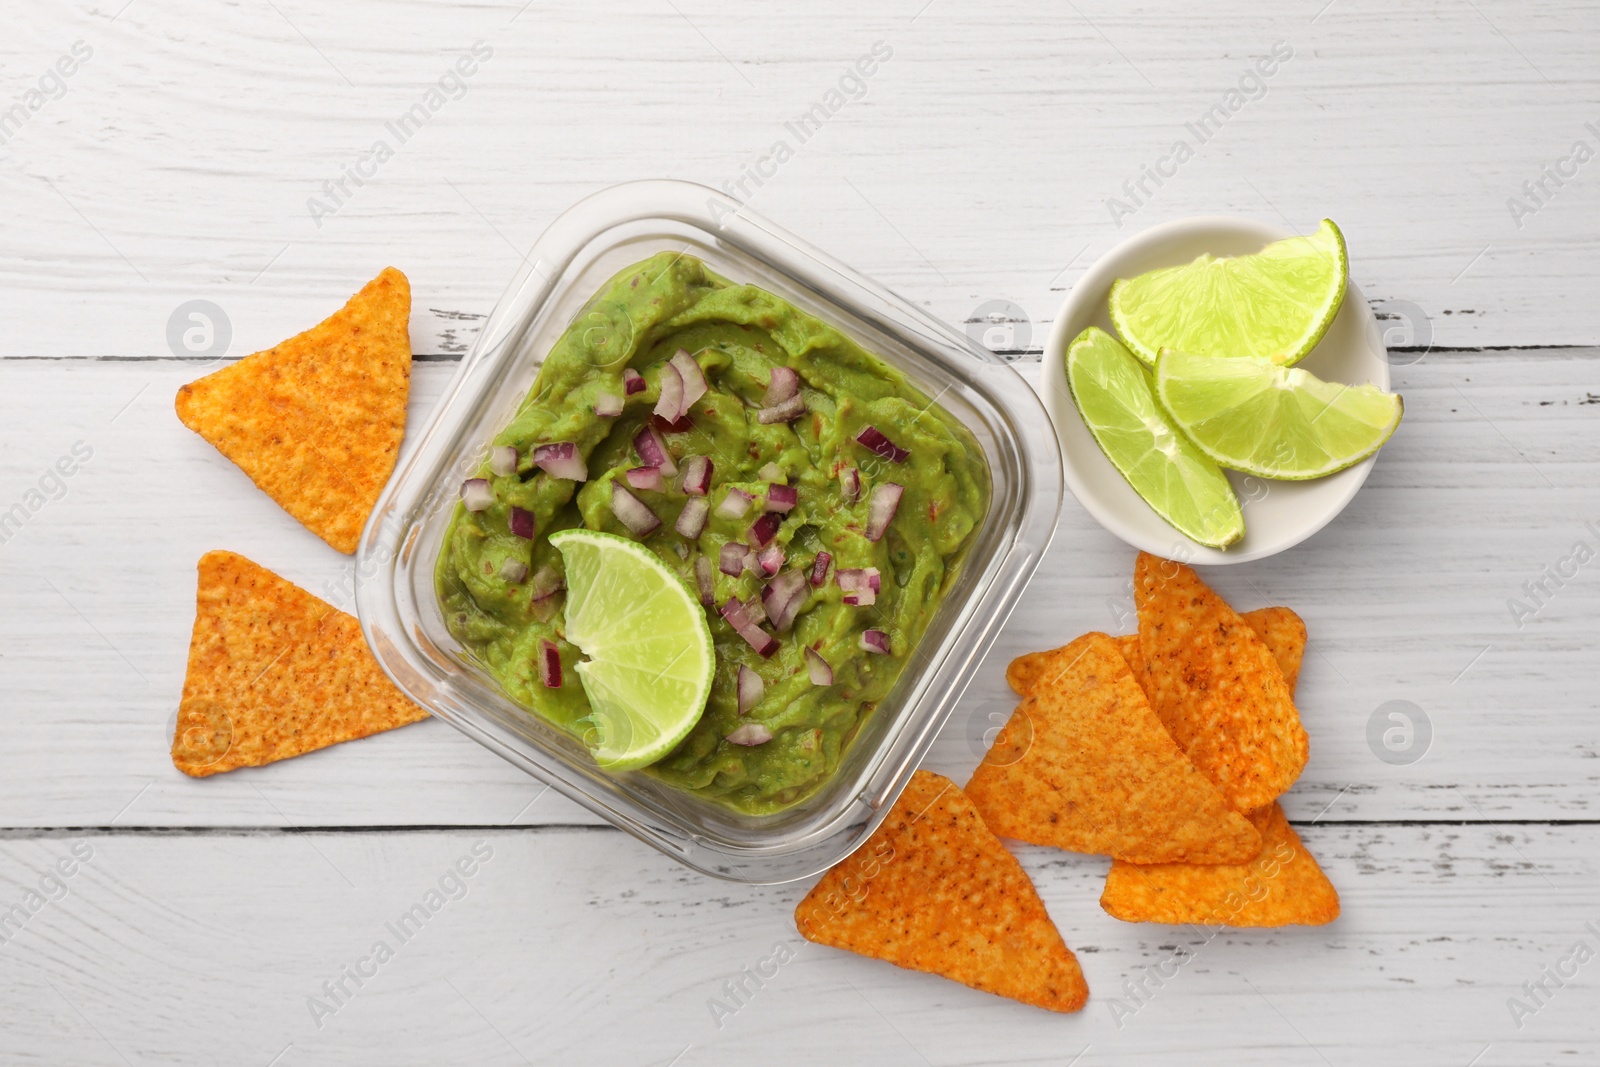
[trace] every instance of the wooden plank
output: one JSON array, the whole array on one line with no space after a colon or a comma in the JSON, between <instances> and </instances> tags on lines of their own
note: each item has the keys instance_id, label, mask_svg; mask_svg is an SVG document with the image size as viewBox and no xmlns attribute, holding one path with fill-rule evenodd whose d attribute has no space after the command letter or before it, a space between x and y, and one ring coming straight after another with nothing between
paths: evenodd
<instances>
[{"instance_id":1,"label":"wooden plank","mask_svg":"<svg viewBox=\"0 0 1600 1067\"><path fill-rule=\"evenodd\" d=\"M1287 602L1307 618L1312 640L1299 697L1312 739L1312 761L1288 803L1293 816L1361 819L1594 817L1600 773L1591 721L1600 668L1590 654L1600 591L1594 564L1583 568L1520 630L1505 603L1583 540L1600 547L1587 522L1600 523L1600 405L1584 402L1597 353L1431 358L1396 371L1408 418L1348 513L1303 547L1245 568L1218 568L1207 576L1242 609ZM194 561L210 548L234 548L347 608L339 590L352 565L285 516L227 461L176 421L169 399L193 369L174 363L12 362L0 406L0 511L19 499L79 440L94 454L0 551L0 686L5 696L10 758L0 782L0 825L436 825L590 821L553 794L524 811L541 788L438 722L429 722L271 767L195 782L176 774L165 756L193 617ZM1012 703L1002 672L1009 658L1092 629L1131 630L1127 587L1133 552L1105 533L1069 498L1055 544L964 703L937 743L928 765L963 780ZM1368 745L1368 719L1390 700L1414 702L1432 721L1432 749L1409 767L1383 763ZM418 364L411 418L424 417L453 367Z\"/></svg>"},{"instance_id":2,"label":"wooden plank","mask_svg":"<svg viewBox=\"0 0 1600 1067\"><path fill-rule=\"evenodd\" d=\"M224 836L97 835L0 841L0 901L9 907L75 846L93 854L0 950L0 1050L8 1064L383 1064L397 1062L692 1064L772 1061L911 1064L1212 1062L1258 1065L1345 1063L1547 1064L1591 1062L1600 1052L1600 1026L1591 961L1539 1004L1522 991L1584 942L1600 947L1594 892L1600 828L1589 827L1308 827L1303 838L1342 892L1343 916L1328 928L1222 932L1208 940L1195 928L1121 924L1097 908L1105 860L1019 846L1018 853L1087 974L1092 1000L1079 1016L1058 1016L799 940L790 916L806 885L754 888L704 880L611 830ZM390 925L436 891L438 907L402 942ZM321 989L358 964L369 976L335 1001ZM1538 1009L1516 1024L1506 1002L1514 997ZM472 877L447 879L464 857ZM743 980L747 993L735 1001L726 984ZM379 963L372 954L382 940L392 955Z\"/></svg>"},{"instance_id":3,"label":"wooden plank","mask_svg":"<svg viewBox=\"0 0 1600 1067\"><path fill-rule=\"evenodd\" d=\"M189 299L214 300L231 320L234 355L268 346L324 315L386 262L405 268L416 286L419 351L460 352L537 234L568 205L610 184L649 175L733 183L785 138L795 153L763 187L746 184L754 208L958 324L991 298L1019 305L1037 345L1067 286L1115 242L1152 223L1200 213L1243 213L1306 229L1328 214L1350 238L1354 278L1394 315L1397 334L1453 346L1599 343L1587 300L1597 278L1593 218L1600 186L1585 166L1557 188L1541 171L1569 157L1577 140L1600 147L1591 43L1600 21L1596 3L1490 3L1411 8L1370 0L1262 11L1256 4L1069 5L918 3L882 12L839 0L735 19L706 2L530 10L518 0L458 10L421 3L219 5L187 0L109 10L82 0L20 11L0 53L20 92L80 39L94 54L6 143L0 182L9 209L0 283L31 310L8 324L0 355L168 355L168 316ZM784 127L824 96L877 40L893 50L862 91L802 143ZM494 53L404 142L388 127L480 39ZM1189 128L1279 42L1293 54L1204 142ZM394 153L357 186L344 176L381 139ZM312 218L331 181L347 182L332 216ZM1179 167L1161 161L1181 138L1195 154ZM1113 198L1138 207L1128 218L1107 207ZM1174 171L1158 188L1142 167ZM1545 181L1538 205L1522 188ZM1532 211L1513 218L1513 195Z\"/></svg>"}]
</instances>

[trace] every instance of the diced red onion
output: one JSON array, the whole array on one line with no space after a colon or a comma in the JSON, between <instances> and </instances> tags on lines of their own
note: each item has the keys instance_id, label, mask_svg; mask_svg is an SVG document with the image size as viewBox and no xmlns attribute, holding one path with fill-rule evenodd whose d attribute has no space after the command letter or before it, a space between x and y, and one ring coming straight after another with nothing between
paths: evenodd
<instances>
[{"instance_id":1,"label":"diced red onion","mask_svg":"<svg viewBox=\"0 0 1600 1067\"><path fill-rule=\"evenodd\" d=\"M904 487L895 483L882 483L874 487L869 499L868 518L864 533L868 540L875 542L880 540L886 531L896 512L904 492Z\"/></svg>"},{"instance_id":2,"label":"diced red onion","mask_svg":"<svg viewBox=\"0 0 1600 1067\"><path fill-rule=\"evenodd\" d=\"M790 569L779 575L762 590L762 602L775 629L780 633L788 632L808 595L806 580L801 572Z\"/></svg>"},{"instance_id":3,"label":"diced red onion","mask_svg":"<svg viewBox=\"0 0 1600 1067\"><path fill-rule=\"evenodd\" d=\"M759 474L763 480L774 483L786 483L787 479L786 472L775 462L769 462L760 467Z\"/></svg>"},{"instance_id":4,"label":"diced red onion","mask_svg":"<svg viewBox=\"0 0 1600 1067\"><path fill-rule=\"evenodd\" d=\"M759 594L753 594L743 602L742 607L750 623L757 626L769 620L762 600Z\"/></svg>"},{"instance_id":5,"label":"diced red onion","mask_svg":"<svg viewBox=\"0 0 1600 1067\"><path fill-rule=\"evenodd\" d=\"M460 492L461 500L468 511L477 512L484 511L494 503L494 495L488 479L474 478L463 481Z\"/></svg>"},{"instance_id":6,"label":"diced red onion","mask_svg":"<svg viewBox=\"0 0 1600 1067\"><path fill-rule=\"evenodd\" d=\"M769 380L769 385L760 403L763 408L769 408L782 403L797 395L799 391L800 381L796 371L786 366L773 367Z\"/></svg>"},{"instance_id":7,"label":"diced red onion","mask_svg":"<svg viewBox=\"0 0 1600 1067\"><path fill-rule=\"evenodd\" d=\"M713 606L715 593L713 567L708 556L701 555L695 559L694 570L701 603L706 606Z\"/></svg>"},{"instance_id":8,"label":"diced red onion","mask_svg":"<svg viewBox=\"0 0 1600 1067\"><path fill-rule=\"evenodd\" d=\"M758 746L772 740L773 734L769 727L761 723L745 723L726 735L725 740L737 745L748 747Z\"/></svg>"},{"instance_id":9,"label":"diced red onion","mask_svg":"<svg viewBox=\"0 0 1600 1067\"><path fill-rule=\"evenodd\" d=\"M842 495L845 501L853 504L859 500L861 491L861 482L859 468L851 467L841 471L840 476Z\"/></svg>"},{"instance_id":10,"label":"diced red onion","mask_svg":"<svg viewBox=\"0 0 1600 1067\"><path fill-rule=\"evenodd\" d=\"M738 669L736 682L737 700L737 711L740 716L745 715L761 701L765 694L765 684L761 676L746 665L741 664Z\"/></svg>"},{"instance_id":11,"label":"diced red onion","mask_svg":"<svg viewBox=\"0 0 1600 1067\"><path fill-rule=\"evenodd\" d=\"M654 414L670 423L682 418L684 414L684 383L676 367L671 362L662 367L659 399L653 410Z\"/></svg>"},{"instance_id":12,"label":"diced red onion","mask_svg":"<svg viewBox=\"0 0 1600 1067\"><path fill-rule=\"evenodd\" d=\"M759 547L764 547L773 541L781 525L782 519L780 514L768 511L762 514L752 525L749 531L750 541Z\"/></svg>"},{"instance_id":13,"label":"diced red onion","mask_svg":"<svg viewBox=\"0 0 1600 1067\"><path fill-rule=\"evenodd\" d=\"M675 421L667 420L655 415L651 416L651 423L659 432L680 434L690 432L694 427L693 418L686 414Z\"/></svg>"},{"instance_id":14,"label":"diced red onion","mask_svg":"<svg viewBox=\"0 0 1600 1067\"><path fill-rule=\"evenodd\" d=\"M658 467L663 474L670 476L677 474L677 469L658 431L653 426L644 426L635 436L633 444L645 466Z\"/></svg>"},{"instance_id":15,"label":"diced red onion","mask_svg":"<svg viewBox=\"0 0 1600 1067\"><path fill-rule=\"evenodd\" d=\"M746 567L747 557L751 554L748 546L738 542L728 542L723 545L720 552L719 567L722 573L736 578L742 575Z\"/></svg>"},{"instance_id":16,"label":"diced red onion","mask_svg":"<svg viewBox=\"0 0 1600 1067\"><path fill-rule=\"evenodd\" d=\"M652 509L617 482L612 482L612 509L618 520L636 536L644 537L654 532L661 524L659 518Z\"/></svg>"},{"instance_id":17,"label":"diced red onion","mask_svg":"<svg viewBox=\"0 0 1600 1067\"><path fill-rule=\"evenodd\" d=\"M519 455L517 447L510 445L492 447L489 456L489 465L492 472L498 476L508 476L516 472L519 460Z\"/></svg>"},{"instance_id":18,"label":"diced red onion","mask_svg":"<svg viewBox=\"0 0 1600 1067\"><path fill-rule=\"evenodd\" d=\"M784 559L784 553L782 547L777 542L772 542L761 549L756 556L757 563L763 573L769 577L776 575L783 565Z\"/></svg>"},{"instance_id":19,"label":"diced red onion","mask_svg":"<svg viewBox=\"0 0 1600 1067\"><path fill-rule=\"evenodd\" d=\"M868 425L857 435L857 441L878 455L897 463L903 463L909 456L909 452L900 448L873 426Z\"/></svg>"},{"instance_id":20,"label":"diced red onion","mask_svg":"<svg viewBox=\"0 0 1600 1067\"><path fill-rule=\"evenodd\" d=\"M682 384L682 397L680 409L680 416L687 413L690 406L702 397L709 389L703 372L692 356L684 349L679 348L670 361L670 365L676 369Z\"/></svg>"},{"instance_id":21,"label":"diced red onion","mask_svg":"<svg viewBox=\"0 0 1600 1067\"><path fill-rule=\"evenodd\" d=\"M624 410L625 402L623 397L612 393L601 393L597 396L594 409L597 416L607 418L620 416Z\"/></svg>"},{"instance_id":22,"label":"diced red onion","mask_svg":"<svg viewBox=\"0 0 1600 1067\"><path fill-rule=\"evenodd\" d=\"M862 633L860 639L860 646L862 650L872 653L888 655L890 652L889 635L883 631L870 628Z\"/></svg>"},{"instance_id":23,"label":"diced red onion","mask_svg":"<svg viewBox=\"0 0 1600 1067\"><path fill-rule=\"evenodd\" d=\"M869 606L875 603L876 595L880 590L880 576L877 568L841 569L835 571L835 580L844 593L843 602L849 605Z\"/></svg>"},{"instance_id":24,"label":"diced red onion","mask_svg":"<svg viewBox=\"0 0 1600 1067\"><path fill-rule=\"evenodd\" d=\"M834 684L834 671L824 658L813 648L805 647L805 658L810 679L815 686L829 686Z\"/></svg>"},{"instance_id":25,"label":"diced red onion","mask_svg":"<svg viewBox=\"0 0 1600 1067\"><path fill-rule=\"evenodd\" d=\"M625 477L632 488L659 492L664 491L665 485L660 468L653 466L629 468L625 473Z\"/></svg>"},{"instance_id":26,"label":"diced red onion","mask_svg":"<svg viewBox=\"0 0 1600 1067\"><path fill-rule=\"evenodd\" d=\"M814 561L810 577L810 584L814 587L820 587L826 583L829 566L833 560L830 553L823 551L817 554Z\"/></svg>"},{"instance_id":27,"label":"diced red onion","mask_svg":"<svg viewBox=\"0 0 1600 1067\"><path fill-rule=\"evenodd\" d=\"M766 510L773 512L789 512L798 502L798 490L794 487L781 484L771 484L766 495Z\"/></svg>"},{"instance_id":28,"label":"diced red onion","mask_svg":"<svg viewBox=\"0 0 1600 1067\"><path fill-rule=\"evenodd\" d=\"M673 549L680 559L688 560L690 552L689 546L682 542L678 542L673 545Z\"/></svg>"},{"instance_id":29,"label":"diced red onion","mask_svg":"<svg viewBox=\"0 0 1600 1067\"><path fill-rule=\"evenodd\" d=\"M735 599L731 599L719 610L732 628L763 658L769 657L776 652L779 646L777 640L761 629L759 624L751 619L746 605Z\"/></svg>"},{"instance_id":30,"label":"diced red onion","mask_svg":"<svg viewBox=\"0 0 1600 1067\"><path fill-rule=\"evenodd\" d=\"M535 573L531 589L533 602L549 599L565 588L564 580L560 572L553 565L546 563Z\"/></svg>"},{"instance_id":31,"label":"diced red onion","mask_svg":"<svg viewBox=\"0 0 1600 1067\"><path fill-rule=\"evenodd\" d=\"M791 422L806 411L803 396L796 395L776 405L759 409L757 413L758 422L765 425Z\"/></svg>"},{"instance_id":32,"label":"diced red onion","mask_svg":"<svg viewBox=\"0 0 1600 1067\"><path fill-rule=\"evenodd\" d=\"M685 458L682 467L683 473L681 483L682 491L689 495L702 497L708 494L714 469L713 461L709 457L699 456L690 456Z\"/></svg>"},{"instance_id":33,"label":"diced red onion","mask_svg":"<svg viewBox=\"0 0 1600 1067\"><path fill-rule=\"evenodd\" d=\"M507 557L502 563L499 569L500 578L514 584L519 584L527 578L529 571L528 563L514 557Z\"/></svg>"},{"instance_id":34,"label":"diced red onion","mask_svg":"<svg viewBox=\"0 0 1600 1067\"><path fill-rule=\"evenodd\" d=\"M675 524L676 531L684 537L692 540L700 536L706 524L710 509L709 501L703 497L691 497L684 505Z\"/></svg>"},{"instance_id":35,"label":"diced red onion","mask_svg":"<svg viewBox=\"0 0 1600 1067\"><path fill-rule=\"evenodd\" d=\"M534 463L552 477L572 480L582 482L587 480L586 464L576 445L570 442L562 442L537 446L533 452Z\"/></svg>"},{"instance_id":36,"label":"diced red onion","mask_svg":"<svg viewBox=\"0 0 1600 1067\"><path fill-rule=\"evenodd\" d=\"M625 394L630 396L646 390L647 383L637 370L630 367L624 369L623 376Z\"/></svg>"},{"instance_id":37,"label":"diced red onion","mask_svg":"<svg viewBox=\"0 0 1600 1067\"><path fill-rule=\"evenodd\" d=\"M717 507L716 514L720 517L732 519L740 518L746 513L754 499L752 495L742 489L730 488L723 500Z\"/></svg>"},{"instance_id":38,"label":"diced red onion","mask_svg":"<svg viewBox=\"0 0 1600 1067\"><path fill-rule=\"evenodd\" d=\"M534 514L530 511L517 507L512 507L510 511L509 525L510 531L514 536L528 540L533 540L536 535L536 522Z\"/></svg>"},{"instance_id":39,"label":"diced red onion","mask_svg":"<svg viewBox=\"0 0 1600 1067\"><path fill-rule=\"evenodd\" d=\"M539 670L541 682L545 687L554 689L561 688L563 683L562 668L558 647L549 639L541 639L540 644Z\"/></svg>"},{"instance_id":40,"label":"diced red onion","mask_svg":"<svg viewBox=\"0 0 1600 1067\"><path fill-rule=\"evenodd\" d=\"M743 602L736 597L731 597L719 608L719 612L733 629L737 631L752 624Z\"/></svg>"}]
</instances>

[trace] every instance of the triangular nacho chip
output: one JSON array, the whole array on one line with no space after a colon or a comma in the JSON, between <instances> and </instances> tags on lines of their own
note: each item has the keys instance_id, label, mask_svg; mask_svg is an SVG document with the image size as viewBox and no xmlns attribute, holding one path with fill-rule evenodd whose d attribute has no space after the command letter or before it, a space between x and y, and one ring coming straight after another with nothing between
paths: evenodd
<instances>
[{"instance_id":1,"label":"triangular nacho chip","mask_svg":"<svg viewBox=\"0 0 1600 1067\"><path fill-rule=\"evenodd\" d=\"M1325 925L1339 916L1340 906L1337 892L1294 831L1277 802L1249 815L1264 843L1258 858L1241 865L1205 865L1178 863L1144 866L1114 861L1100 902L1105 911L1123 921L1175 924L1200 923L1242 927L1278 927L1288 925Z\"/></svg>"},{"instance_id":2,"label":"triangular nacho chip","mask_svg":"<svg viewBox=\"0 0 1600 1067\"><path fill-rule=\"evenodd\" d=\"M1307 643L1307 628L1300 616L1289 607L1275 606L1242 613L1241 617L1261 638L1280 667L1291 695L1296 691Z\"/></svg>"},{"instance_id":3,"label":"triangular nacho chip","mask_svg":"<svg viewBox=\"0 0 1600 1067\"><path fill-rule=\"evenodd\" d=\"M1280 606L1257 609L1242 614L1241 618L1259 634L1277 660L1292 693L1296 687L1307 639L1305 624L1292 609ZM1012 660L1006 671L1006 679L1011 688L1020 695L1027 696L1055 649L1022 655ZM1140 653L1137 633L1114 638L1131 666L1139 662Z\"/></svg>"},{"instance_id":4,"label":"triangular nacho chip","mask_svg":"<svg viewBox=\"0 0 1600 1067\"><path fill-rule=\"evenodd\" d=\"M1283 671L1259 635L1187 566L1140 552L1135 571L1135 595L1139 621L1140 660L1133 666L1143 689L1178 746L1240 812L1247 812L1271 803L1294 783L1308 759L1308 742Z\"/></svg>"},{"instance_id":5,"label":"triangular nacho chip","mask_svg":"<svg viewBox=\"0 0 1600 1067\"><path fill-rule=\"evenodd\" d=\"M394 467L405 427L411 360L409 336L410 292L406 276L388 267L333 316L302 334L179 388L175 405L181 421L216 447L297 520L339 551L353 553L367 518Z\"/></svg>"},{"instance_id":6,"label":"triangular nacho chip","mask_svg":"<svg viewBox=\"0 0 1600 1067\"><path fill-rule=\"evenodd\" d=\"M172 749L172 761L182 772L199 778L245 766L257 766L418 721L427 713L404 697L382 672L364 640L357 620L235 552L213 551L200 558L196 617Z\"/></svg>"},{"instance_id":7,"label":"triangular nacho chip","mask_svg":"<svg viewBox=\"0 0 1600 1067\"><path fill-rule=\"evenodd\" d=\"M1054 652L1032 692L1017 708L965 788L990 829L1003 837L1144 863L1180 862L1244 863L1260 851L1260 836L1181 752L1151 708L1114 639L1093 632Z\"/></svg>"},{"instance_id":8,"label":"triangular nacho chip","mask_svg":"<svg viewBox=\"0 0 1600 1067\"><path fill-rule=\"evenodd\" d=\"M951 780L919 769L881 826L853 855L827 872L795 909L797 928L808 940L949 978L975 988L1055 1011L1075 1012L1085 1005L1088 989L1076 959L1061 939L1025 871L981 820L970 800Z\"/></svg>"}]
</instances>

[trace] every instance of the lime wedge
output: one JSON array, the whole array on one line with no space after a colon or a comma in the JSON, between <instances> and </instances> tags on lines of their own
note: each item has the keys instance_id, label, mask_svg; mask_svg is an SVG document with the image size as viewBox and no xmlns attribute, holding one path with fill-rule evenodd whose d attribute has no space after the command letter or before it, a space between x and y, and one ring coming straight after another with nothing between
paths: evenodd
<instances>
[{"instance_id":1,"label":"lime wedge","mask_svg":"<svg viewBox=\"0 0 1600 1067\"><path fill-rule=\"evenodd\" d=\"M709 696L716 663L705 611L681 580L647 549L618 535L574 528L550 535L550 542L562 555L566 572L565 637L589 658L576 666L591 707L589 747L599 766L610 771L635 770L662 758L685 737L699 719Z\"/></svg>"},{"instance_id":2,"label":"lime wedge","mask_svg":"<svg viewBox=\"0 0 1600 1067\"><path fill-rule=\"evenodd\" d=\"M1254 356L1288 367L1303 358L1319 342L1342 305L1347 283L1347 252L1342 234L1333 222L1324 219L1316 233L1275 242L1256 254L1222 259L1206 254L1187 264L1116 281L1110 291L1109 314L1122 339L1147 365L1153 365L1160 349L1170 347L1198 355L1221 357Z\"/></svg>"},{"instance_id":3,"label":"lime wedge","mask_svg":"<svg viewBox=\"0 0 1600 1067\"><path fill-rule=\"evenodd\" d=\"M1161 405L1190 440L1220 465L1263 477L1292 480L1314 479L1339 471L1371 455L1389 439L1403 415L1402 399L1370 385L1353 386L1321 381L1303 368L1285 368L1261 359L1217 359L1169 350L1162 350L1156 366L1156 394Z\"/></svg>"},{"instance_id":4,"label":"lime wedge","mask_svg":"<svg viewBox=\"0 0 1600 1067\"><path fill-rule=\"evenodd\" d=\"M1118 341L1096 327L1088 327L1069 347L1066 362L1068 385L1079 412L1102 450L1144 501L1177 530L1198 543L1220 548L1239 540L1245 532L1241 508L1225 475L1216 465L1176 431L1154 399L1149 371Z\"/></svg>"}]
</instances>

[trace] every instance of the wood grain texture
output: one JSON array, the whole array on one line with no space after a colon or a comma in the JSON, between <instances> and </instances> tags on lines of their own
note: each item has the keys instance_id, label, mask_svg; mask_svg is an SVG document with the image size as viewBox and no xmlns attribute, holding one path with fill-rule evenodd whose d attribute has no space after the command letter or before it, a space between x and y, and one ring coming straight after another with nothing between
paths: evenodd
<instances>
[{"instance_id":1,"label":"wood grain texture","mask_svg":"<svg viewBox=\"0 0 1600 1067\"><path fill-rule=\"evenodd\" d=\"M1311 737L1311 762L1286 803L1291 818L1367 819L1454 818L1470 820L1596 817L1600 746L1592 717L1600 667L1591 654L1600 589L1600 560L1583 568L1519 629L1506 603L1583 540L1600 551L1600 498L1600 404L1584 403L1600 352L1436 357L1395 371L1408 415L1365 488L1339 520L1301 547L1248 567L1211 569L1205 577L1240 610L1284 602L1305 616L1311 639L1297 698ZM87 363L12 362L0 406L7 447L0 451L0 510L22 497L79 440L95 454L0 550L0 691L6 694L9 757L0 784L0 826L125 825L436 825L592 821L555 794L522 811L543 788L435 721L262 769L190 782L166 758L192 618L195 560L211 548L232 548L348 610L350 562L297 525L216 451L176 422L169 397L195 370L182 363ZM1015 702L1002 673L1014 655L1058 645L1086 630L1132 631L1131 550L1104 532L1069 498L1049 554L927 763L962 782ZM1368 719L1390 700L1412 701L1433 723L1432 749L1409 767L1384 764L1368 745ZM453 367L419 363L412 398L412 425L423 419Z\"/></svg>"},{"instance_id":2,"label":"wood grain texture","mask_svg":"<svg viewBox=\"0 0 1600 1067\"><path fill-rule=\"evenodd\" d=\"M7 1064L886 1063L1574 1064L1600 1059L1593 962L1546 998L1526 993L1583 940L1599 947L1600 731L1595 727L1600 561L1552 583L1579 540L1600 552L1600 330L1594 313L1600 161L1570 169L1576 141L1600 151L1597 0L1402 5L1366 0L1277 6L920 1L870 8L837 0L759 11L701 0L575 6L366 0L219 5L193 0L78 1L10 9L0 39L0 295L0 705L0 1060ZM172 415L172 391L213 364L168 338L175 310L200 298L222 308L231 359L272 345L327 316L383 265L401 267L414 285L412 425L424 416L531 243L563 209L611 183L651 176L734 183L879 40L894 54L750 199L750 207L958 325L1005 300L995 344L1036 351L1065 292L1106 249L1148 225L1198 213L1246 214L1305 231L1326 214L1345 230L1355 279L1388 327L1408 416L1365 489L1340 519L1295 551L1205 576L1240 609L1287 602L1310 626L1299 698L1313 757L1284 807L1343 895L1344 917L1326 929L1200 934L1114 922L1096 907L1105 860L1017 847L1093 988L1086 1013L1063 1019L799 941L789 916L807 884L756 889L702 879L596 821L435 720L263 769L192 782L167 761L201 552L234 548L347 609L349 562L295 523ZM1015 703L1002 678L1008 659L1094 629L1132 629L1131 557L1069 498L1051 552L925 765L962 781ZM1416 763L1385 762L1368 738L1373 714L1396 707L1430 717L1432 742ZM1203 145L1188 128L1279 41L1294 54ZM493 856L405 945L386 930L477 845ZM319 1028L306 1001L382 938L396 954ZM493 52L402 142L392 124L479 42ZM724 986L787 942L798 952L742 1004ZM1182 137L1195 153L1158 186L1128 191ZM1181 949L1194 953L1144 1004L1128 988ZM31 888L54 897L14 931L4 916ZM94 853L57 887L40 877L76 845ZM382 138L394 150L357 185L345 175ZM6 110L36 87L48 97L20 123ZM50 82L60 57L77 54L73 75ZM112 827L75 836L38 827Z\"/></svg>"},{"instance_id":3,"label":"wood grain texture","mask_svg":"<svg viewBox=\"0 0 1600 1067\"><path fill-rule=\"evenodd\" d=\"M94 854L0 951L0 1053L8 1064L268 1064L484 1063L689 1064L766 1062L923 1064L1223 1062L1246 1065L1323 1064L1545 1064L1590 1062L1600 1045L1592 960L1518 1028L1506 1004L1583 939L1596 946L1599 827L1312 827L1303 836L1342 894L1343 916L1329 927L1219 933L1115 921L1097 907L1106 860L1013 845L1085 973L1092 994L1081 1015L1054 1016L949 982L800 941L791 916L807 885L759 888L706 881L614 831L562 829L480 833L62 837L0 841L0 901L10 905L77 841ZM393 951L344 1002L316 1015L307 1002L382 941ZM481 858L470 876L445 885L436 910L404 944L389 928L464 858ZM794 953L738 1004L723 986L772 958L781 943ZM1123 983L1143 982L1151 994L1141 1005Z\"/></svg>"},{"instance_id":4,"label":"wood grain texture","mask_svg":"<svg viewBox=\"0 0 1600 1067\"><path fill-rule=\"evenodd\" d=\"M461 352L536 235L569 204L609 184L647 176L735 182L878 40L894 50L865 86L753 194L751 207L957 323L994 298L1023 308L1036 346L1068 285L1113 243L1155 222L1202 213L1248 214L1306 231L1327 214L1345 228L1357 282L1395 318L1396 342L1460 346L1600 343L1590 309L1600 162L1580 168L1558 188L1541 176L1583 140L1600 149L1600 84L1589 55L1600 7L1591 2L1401 6L1373 0L1282 5L1080 4L917 2L875 8L833 0L748 16L709 2L633 0L596 9L499 3L211 4L172 0L109 4L33 5L13 13L0 54L15 92L27 88L79 39L94 55L0 150L7 214L0 287L29 301L0 344L2 355L167 355L167 316L188 299L213 299L232 320L235 355L266 347L322 317L386 263L406 269L419 293L413 327L419 352ZM387 128L480 39L494 54L404 143ZM1186 130L1280 41L1294 54L1204 143ZM1195 151L1118 226L1106 204L1183 137ZM384 138L394 151L330 216L314 219L307 203ZM1542 179L1549 192L1531 214L1514 219L1507 200Z\"/></svg>"}]
</instances>

